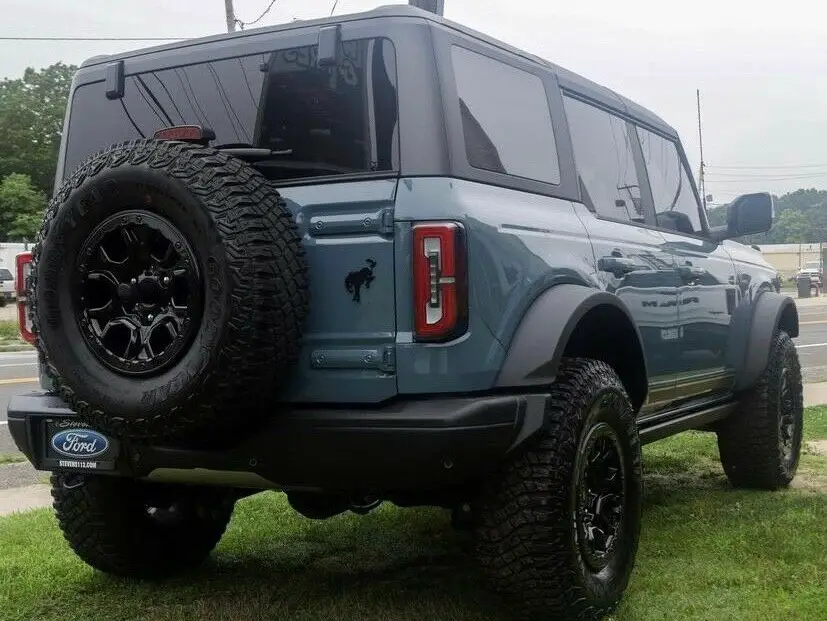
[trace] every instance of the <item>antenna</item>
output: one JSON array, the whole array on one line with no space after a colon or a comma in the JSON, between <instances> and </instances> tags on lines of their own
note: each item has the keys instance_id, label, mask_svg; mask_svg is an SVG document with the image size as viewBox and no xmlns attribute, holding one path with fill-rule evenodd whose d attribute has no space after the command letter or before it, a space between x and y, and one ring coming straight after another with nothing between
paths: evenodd
<instances>
[{"instance_id":1,"label":"antenna","mask_svg":"<svg viewBox=\"0 0 827 621\"><path fill-rule=\"evenodd\" d=\"M409 0L409 5L425 10L441 17L444 16L444 6L445 0Z\"/></svg>"},{"instance_id":2,"label":"antenna","mask_svg":"<svg viewBox=\"0 0 827 621\"><path fill-rule=\"evenodd\" d=\"M705 186L704 172L705 166L703 154L702 124L701 117L700 90L696 89L698 121L700 152L700 162L699 185L704 209L706 212L707 206L707 202Z\"/></svg>"}]
</instances>

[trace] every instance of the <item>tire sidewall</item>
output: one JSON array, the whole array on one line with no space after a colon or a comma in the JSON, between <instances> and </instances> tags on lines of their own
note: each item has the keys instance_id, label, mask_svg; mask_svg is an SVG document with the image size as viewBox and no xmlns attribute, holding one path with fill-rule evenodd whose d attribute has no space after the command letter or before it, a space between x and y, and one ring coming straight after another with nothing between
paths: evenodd
<instances>
[{"instance_id":1,"label":"tire sidewall","mask_svg":"<svg viewBox=\"0 0 827 621\"><path fill-rule=\"evenodd\" d=\"M69 194L49 224L37 259L37 304L39 340L50 362L71 376L70 382L79 397L103 409L144 414L147 407L161 400L168 404L184 399L191 383L198 380L222 347L231 304L232 284L228 277L227 258L212 221L199 200L180 182L161 171L146 166L125 164L117 168L109 168L89 177ZM199 327L188 349L179 360L160 374L144 378L122 376L103 364L86 346L74 311L76 278L80 249L93 230L106 218L129 209L139 209L165 218L182 234L193 250L203 285L203 311Z\"/></svg>"},{"instance_id":2,"label":"tire sidewall","mask_svg":"<svg viewBox=\"0 0 827 621\"><path fill-rule=\"evenodd\" d=\"M627 397L619 388L607 387L596 394L586 408L575 451L572 481L569 497L569 510L571 518L570 544L577 577L589 600L599 607L613 606L620 600L628 584L634 566L640 534L643 490L641 447L634 416ZM594 572L587 564L580 547L577 505L580 466L585 458L585 442L590 430L602 423L609 425L617 437L624 473L624 511L618 535L619 541L608 565L598 572Z\"/></svg>"}]
</instances>

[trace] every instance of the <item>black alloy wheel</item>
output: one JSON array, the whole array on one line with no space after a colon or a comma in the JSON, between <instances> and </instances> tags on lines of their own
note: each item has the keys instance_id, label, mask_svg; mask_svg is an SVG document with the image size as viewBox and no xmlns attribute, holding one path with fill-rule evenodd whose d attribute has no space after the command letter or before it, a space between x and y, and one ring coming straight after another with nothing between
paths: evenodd
<instances>
[{"instance_id":1,"label":"black alloy wheel","mask_svg":"<svg viewBox=\"0 0 827 621\"><path fill-rule=\"evenodd\" d=\"M133 210L116 214L103 221L84 242L78 260L75 308L76 316L87 344L100 361L116 372L126 375L146 375L158 373L174 363L187 348L200 325L203 307L203 283L194 252L181 233L165 218L145 211Z\"/></svg>"},{"instance_id":2,"label":"black alloy wheel","mask_svg":"<svg viewBox=\"0 0 827 621\"><path fill-rule=\"evenodd\" d=\"M580 551L587 566L596 574L608 566L616 547L624 513L626 474L620 442L614 429L606 423L600 423L589 430L584 442L584 447L575 482L576 504L576 521Z\"/></svg>"},{"instance_id":3,"label":"black alloy wheel","mask_svg":"<svg viewBox=\"0 0 827 621\"><path fill-rule=\"evenodd\" d=\"M787 471L794 471L798 456L796 448L797 418L797 411L794 387L795 383L791 377L790 369L785 366L781 371L778 406L779 410L779 437L781 445L783 466Z\"/></svg>"}]
</instances>

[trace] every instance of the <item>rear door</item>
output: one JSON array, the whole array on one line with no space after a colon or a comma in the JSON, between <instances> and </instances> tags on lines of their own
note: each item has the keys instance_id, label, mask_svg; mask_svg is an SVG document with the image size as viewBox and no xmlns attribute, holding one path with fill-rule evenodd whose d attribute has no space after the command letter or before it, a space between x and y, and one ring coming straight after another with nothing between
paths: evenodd
<instances>
[{"instance_id":1,"label":"rear door","mask_svg":"<svg viewBox=\"0 0 827 621\"><path fill-rule=\"evenodd\" d=\"M381 21L372 20L343 23L332 43L338 54L319 63L319 26L235 38L224 47L198 46L125 59L123 97L108 98L104 79L112 66L98 70L105 75L80 77L73 98L64 165L67 173L91 153L112 143L152 135L156 130L169 125L194 124L210 127L215 133L214 146L270 151L254 163L281 194L294 215L303 238L310 270L310 313L299 365L285 398L292 401L349 402L376 402L396 395L393 213L399 164L396 46L383 34Z\"/></svg>"}]
</instances>

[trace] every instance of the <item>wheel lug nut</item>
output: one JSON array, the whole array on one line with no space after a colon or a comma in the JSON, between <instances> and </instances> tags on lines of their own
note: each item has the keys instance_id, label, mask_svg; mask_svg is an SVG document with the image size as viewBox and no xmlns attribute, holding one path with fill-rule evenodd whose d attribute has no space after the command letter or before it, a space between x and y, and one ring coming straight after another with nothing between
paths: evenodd
<instances>
[{"instance_id":1,"label":"wheel lug nut","mask_svg":"<svg viewBox=\"0 0 827 621\"><path fill-rule=\"evenodd\" d=\"M136 278L132 278L131 280L131 284L137 284L137 280Z\"/></svg>"},{"instance_id":2,"label":"wheel lug nut","mask_svg":"<svg viewBox=\"0 0 827 621\"><path fill-rule=\"evenodd\" d=\"M163 279L163 283L166 285L168 285L170 282L170 278L167 276L166 275Z\"/></svg>"},{"instance_id":3,"label":"wheel lug nut","mask_svg":"<svg viewBox=\"0 0 827 621\"><path fill-rule=\"evenodd\" d=\"M151 314L148 315L148 320L151 321L153 320L153 315Z\"/></svg>"}]
</instances>

